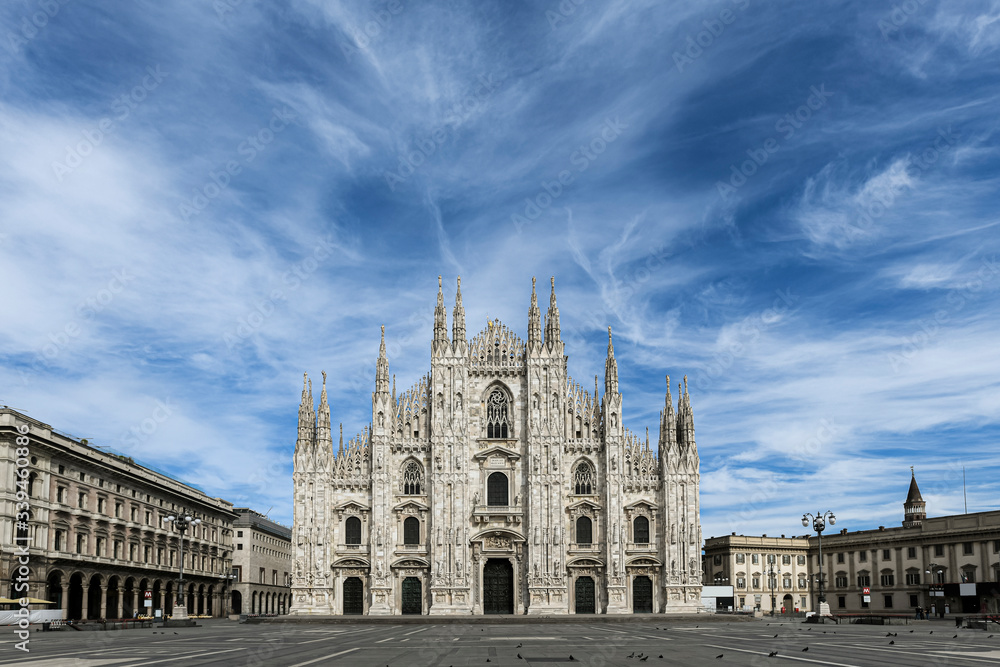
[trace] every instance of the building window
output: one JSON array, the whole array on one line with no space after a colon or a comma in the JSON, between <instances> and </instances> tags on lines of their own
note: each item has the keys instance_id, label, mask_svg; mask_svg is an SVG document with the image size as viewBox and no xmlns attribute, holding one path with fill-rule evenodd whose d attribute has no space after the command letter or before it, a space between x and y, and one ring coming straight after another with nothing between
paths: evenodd
<instances>
[{"instance_id":1,"label":"building window","mask_svg":"<svg viewBox=\"0 0 1000 667\"><path fill-rule=\"evenodd\" d=\"M105 544L106 538L98 536L95 544L96 550L95 555L102 558L105 554Z\"/></svg>"},{"instance_id":2,"label":"building window","mask_svg":"<svg viewBox=\"0 0 1000 667\"><path fill-rule=\"evenodd\" d=\"M647 517L643 516L637 516L633 523L633 530L634 542L637 544L649 544L649 521ZM716 556L720 561L721 564L721 556Z\"/></svg>"},{"instance_id":3,"label":"building window","mask_svg":"<svg viewBox=\"0 0 1000 667\"><path fill-rule=\"evenodd\" d=\"M420 542L420 523L418 519L414 517L409 517L404 520L403 527L404 545L418 545Z\"/></svg>"},{"instance_id":4,"label":"building window","mask_svg":"<svg viewBox=\"0 0 1000 667\"><path fill-rule=\"evenodd\" d=\"M883 549L882 552L882 559L887 561L892 559L891 558L891 549Z\"/></svg>"},{"instance_id":5,"label":"building window","mask_svg":"<svg viewBox=\"0 0 1000 667\"><path fill-rule=\"evenodd\" d=\"M65 474L65 469L64 465L60 465L62 464L58 465L58 473L61 475Z\"/></svg>"},{"instance_id":6,"label":"building window","mask_svg":"<svg viewBox=\"0 0 1000 667\"><path fill-rule=\"evenodd\" d=\"M870 587L871 583L871 579L870 574L864 573L858 575L857 580L857 585L860 587Z\"/></svg>"},{"instance_id":7,"label":"building window","mask_svg":"<svg viewBox=\"0 0 1000 667\"><path fill-rule=\"evenodd\" d=\"M1000 553L1000 540L994 540L993 545L993 553Z\"/></svg>"},{"instance_id":8,"label":"building window","mask_svg":"<svg viewBox=\"0 0 1000 667\"><path fill-rule=\"evenodd\" d=\"M76 554L84 554L85 544L85 536L81 534L77 534L76 539Z\"/></svg>"},{"instance_id":9,"label":"building window","mask_svg":"<svg viewBox=\"0 0 1000 667\"><path fill-rule=\"evenodd\" d=\"M162 565L163 559L163 548L157 548L156 558L156 562L158 565Z\"/></svg>"},{"instance_id":10,"label":"building window","mask_svg":"<svg viewBox=\"0 0 1000 667\"><path fill-rule=\"evenodd\" d=\"M362 531L361 520L355 516L347 518L345 525L345 544L350 545L360 545L361 543Z\"/></svg>"},{"instance_id":11,"label":"building window","mask_svg":"<svg viewBox=\"0 0 1000 667\"><path fill-rule=\"evenodd\" d=\"M785 565L791 565L791 556L789 555L782 555L782 564Z\"/></svg>"},{"instance_id":12,"label":"building window","mask_svg":"<svg viewBox=\"0 0 1000 667\"><path fill-rule=\"evenodd\" d=\"M150 563L151 547L146 544L143 548L143 562Z\"/></svg>"},{"instance_id":13,"label":"building window","mask_svg":"<svg viewBox=\"0 0 1000 667\"><path fill-rule=\"evenodd\" d=\"M86 492L78 492L78 508L85 509Z\"/></svg>"},{"instance_id":14,"label":"building window","mask_svg":"<svg viewBox=\"0 0 1000 667\"><path fill-rule=\"evenodd\" d=\"M753 576L752 579L752 585L754 589L760 589L760 577L758 576Z\"/></svg>"},{"instance_id":15,"label":"building window","mask_svg":"<svg viewBox=\"0 0 1000 667\"><path fill-rule=\"evenodd\" d=\"M893 607L893 596L890 594L886 595L884 595L884 607L888 609Z\"/></svg>"},{"instance_id":16,"label":"building window","mask_svg":"<svg viewBox=\"0 0 1000 667\"><path fill-rule=\"evenodd\" d=\"M866 562L867 560L867 551L860 551L859 554L859 562Z\"/></svg>"},{"instance_id":17,"label":"building window","mask_svg":"<svg viewBox=\"0 0 1000 667\"><path fill-rule=\"evenodd\" d=\"M797 558L797 564L803 567L806 563L806 557L803 555L798 555Z\"/></svg>"},{"instance_id":18,"label":"building window","mask_svg":"<svg viewBox=\"0 0 1000 667\"><path fill-rule=\"evenodd\" d=\"M944 545L943 545L937 544L939 545L934 545L934 555L937 557L943 557L944 555Z\"/></svg>"},{"instance_id":19,"label":"building window","mask_svg":"<svg viewBox=\"0 0 1000 667\"><path fill-rule=\"evenodd\" d=\"M975 568L969 568L962 571L962 583L975 583L976 579L975 574Z\"/></svg>"},{"instance_id":20,"label":"building window","mask_svg":"<svg viewBox=\"0 0 1000 667\"><path fill-rule=\"evenodd\" d=\"M964 542L963 545L963 555L973 555L974 551L973 542Z\"/></svg>"},{"instance_id":21,"label":"building window","mask_svg":"<svg viewBox=\"0 0 1000 667\"><path fill-rule=\"evenodd\" d=\"M266 582L266 569L264 568L260 568L259 571L259 579L258 583L263 584L267 583Z\"/></svg>"},{"instance_id":22,"label":"building window","mask_svg":"<svg viewBox=\"0 0 1000 667\"><path fill-rule=\"evenodd\" d=\"M845 553L841 552L837 554L837 557L836 562L840 564L844 563L845 561Z\"/></svg>"},{"instance_id":23,"label":"building window","mask_svg":"<svg viewBox=\"0 0 1000 667\"><path fill-rule=\"evenodd\" d=\"M131 517L131 521L136 522L137 520L138 513L138 509L132 506L130 516Z\"/></svg>"},{"instance_id":24,"label":"building window","mask_svg":"<svg viewBox=\"0 0 1000 667\"><path fill-rule=\"evenodd\" d=\"M422 468L418 462L414 460L409 460L406 464L403 473L403 495L420 495L423 484L423 472Z\"/></svg>"},{"instance_id":25,"label":"building window","mask_svg":"<svg viewBox=\"0 0 1000 667\"><path fill-rule=\"evenodd\" d=\"M487 504L490 506L508 506L508 478L504 473L498 472L491 473L487 480Z\"/></svg>"},{"instance_id":26,"label":"building window","mask_svg":"<svg viewBox=\"0 0 1000 667\"><path fill-rule=\"evenodd\" d=\"M578 495L591 495L596 484L594 469L589 462L583 461L578 464L574 473L574 492Z\"/></svg>"},{"instance_id":27,"label":"building window","mask_svg":"<svg viewBox=\"0 0 1000 667\"><path fill-rule=\"evenodd\" d=\"M592 542L592 522L590 518L585 516L580 516L576 522L576 543L583 545L590 545Z\"/></svg>"},{"instance_id":28,"label":"building window","mask_svg":"<svg viewBox=\"0 0 1000 667\"><path fill-rule=\"evenodd\" d=\"M717 566L722 564L722 556L718 554L717 554L713 556L713 564Z\"/></svg>"},{"instance_id":29,"label":"building window","mask_svg":"<svg viewBox=\"0 0 1000 667\"><path fill-rule=\"evenodd\" d=\"M746 578L744 577L738 577L737 580L737 588L741 589L745 589L746 587Z\"/></svg>"},{"instance_id":30,"label":"building window","mask_svg":"<svg viewBox=\"0 0 1000 667\"><path fill-rule=\"evenodd\" d=\"M846 588L848 585L848 578L846 574L838 574L835 578L835 586L839 588Z\"/></svg>"},{"instance_id":31,"label":"building window","mask_svg":"<svg viewBox=\"0 0 1000 667\"><path fill-rule=\"evenodd\" d=\"M86 481L85 478L85 474L84 472L80 472L79 475L79 480L82 482Z\"/></svg>"},{"instance_id":32,"label":"building window","mask_svg":"<svg viewBox=\"0 0 1000 667\"><path fill-rule=\"evenodd\" d=\"M798 588L802 589L806 587L806 580L805 576L801 575L800 575L798 579Z\"/></svg>"},{"instance_id":33,"label":"building window","mask_svg":"<svg viewBox=\"0 0 1000 667\"><path fill-rule=\"evenodd\" d=\"M767 563L770 564L775 564L776 562L776 556L773 554L768 554L767 557Z\"/></svg>"},{"instance_id":34,"label":"building window","mask_svg":"<svg viewBox=\"0 0 1000 667\"><path fill-rule=\"evenodd\" d=\"M56 530L54 538L54 551L62 551L64 547L63 540L64 532L61 530Z\"/></svg>"},{"instance_id":35,"label":"building window","mask_svg":"<svg viewBox=\"0 0 1000 667\"><path fill-rule=\"evenodd\" d=\"M909 595L909 605L910 607L914 607L918 606L919 602L918 603L919 598L917 594L913 594Z\"/></svg>"},{"instance_id":36,"label":"building window","mask_svg":"<svg viewBox=\"0 0 1000 667\"><path fill-rule=\"evenodd\" d=\"M490 394L487 401L487 437L492 439L499 438L505 439L510 437L509 421L510 421L508 400L506 394L502 391L498 389L494 389Z\"/></svg>"},{"instance_id":37,"label":"building window","mask_svg":"<svg viewBox=\"0 0 1000 667\"><path fill-rule=\"evenodd\" d=\"M861 608L867 608L869 607L869 603L865 601L865 596L861 595Z\"/></svg>"},{"instance_id":38,"label":"building window","mask_svg":"<svg viewBox=\"0 0 1000 667\"><path fill-rule=\"evenodd\" d=\"M907 550L907 557L908 559L912 559L916 558L916 548L914 547L908 547Z\"/></svg>"},{"instance_id":39,"label":"building window","mask_svg":"<svg viewBox=\"0 0 1000 667\"><path fill-rule=\"evenodd\" d=\"M232 574L235 575L235 582L242 582L242 566L232 566Z\"/></svg>"},{"instance_id":40,"label":"building window","mask_svg":"<svg viewBox=\"0 0 1000 667\"><path fill-rule=\"evenodd\" d=\"M238 543L236 546L236 550L243 550L243 545L242 543Z\"/></svg>"},{"instance_id":41,"label":"building window","mask_svg":"<svg viewBox=\"0 0 1000 667\"><path fill-rule=\"evenodd\" d=\"M736 556L736 563L739 564L745 564L745 554L741 553L737 553Z\"/></svg>"},{"instance_id":42,"label":"building window","mask_svg":"<svg viewBox=\"0 0 1000 667\"><path fill-rule=\"evenodd\" d=\"M242 530L238 530L237 533L237 537L242 538L243 536L243 532Z\"/></svg>"},{"instance_id":43,"label":"building window","mask_svg":"<svg viewBox=\"0 0 1000 667\"><path fill-rule=\"evenodd\" d=\"M115 517L117 518L121 518L122 514L123 505L120 503L115 502Z\"/></svg>"},{"instance_id":44,"label":"building window","mask_svg":"<svg viewBox=\"0 0 1000 667\"><path fill-rule=\"evenodd\" d=\"M752 554L751 559L752 564L756 564L755 565L759 564L759 554Z\"/></svg>"},{"instance_id":45,"label":"building window","mask_svg":"<svg viewBox=\"0 0 1000 667\"><path fill-rule=\"evenodd\" d=\"M272 585L277 585L278 583L278 574L277 570L272 570Z\"/></svg>"},{"instance_id":46,"label":"building window","mask_svg":"<svg viewBox=\"0 0 1000 667\"><path fill-rule=\"evenodd\" d=\"M906 585L920 585L920 576L919 572L908 572L905 577Z\"/></svg>"},{"instance_id":47,"label":"building window","mask_svg":"<svg viewBox=\"0 0 1000 667\"><path fill-rule=\"evenodd\" d=\"M145 521L146 525L152 525L152 512L146 510L145 515Z\"/></svg>"},{"instance_id":48,"label":"building window","mask_svg":"<svg viewBox=\"0 0 1000 667\"><path fill-rule=\"evenodd\" d=\"M137 544L129 544L129 560L134 561L136 560L137 550Z\"/></svg>"},{"instance_id":49,"label":"building window","mask_svg":"<svg viewBox=\"0 0 1000 667\"><path fill-rule=\"evenodd\" d=\"M846 596L838 596L838 608L846 608Z\"/></svg>"},{"instance_id":50,"label":"building window","mask_svg":"<svg viewBox=\"0 0 1000 667\"><path fill-rule=\"evenodd\" d=\"M885 572L880 575L880 583L883 587L894 586L894 574L890 572Z\"/></svg>"},{"instance_id":51,"label":"building window","mask_svg":"<svg viewBox=\"0 0 1000 667\"><path fill-rule=\"evenodd\" d=\"M782 580L782 585L784 589L790 589L792 586L792 580L790 576L784 576Z\"/></svg>"}]
</instances>

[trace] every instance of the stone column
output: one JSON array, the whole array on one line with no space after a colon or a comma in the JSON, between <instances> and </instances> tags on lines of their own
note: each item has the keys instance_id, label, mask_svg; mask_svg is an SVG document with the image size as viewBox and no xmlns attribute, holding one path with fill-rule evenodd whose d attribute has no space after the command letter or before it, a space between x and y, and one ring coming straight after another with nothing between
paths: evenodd
<instances>
[{"instance_id":1,"label":"stone column","mask_svg":"<svg viewBox=\"0 0 1000 667\"><path fill-rule=\"evenodd\" d=\"M106 583L100 586L101 593L100 610L100 618L107 618L107 598L108 586Z\"/></svg>"}]
</instances>

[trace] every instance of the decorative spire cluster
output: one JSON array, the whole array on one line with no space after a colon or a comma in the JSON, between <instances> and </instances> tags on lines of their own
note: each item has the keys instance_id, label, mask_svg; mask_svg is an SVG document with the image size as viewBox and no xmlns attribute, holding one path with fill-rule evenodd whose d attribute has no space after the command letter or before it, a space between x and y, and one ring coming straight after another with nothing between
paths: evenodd
<instances>
[{"instance_id":1,"label":"decorative spire cluster","mask_svg":"<svg viewBox=\"0 0 1000 667\"><path fill-rule=\"evenodd\" d=\"M438 278L439 288L437 299L437 303L435 308L433 348L436 352L441 343L448 343L446 310L444 303L442 281L440 274Z\"/></svg>"},{"instance_id":2,"label":"decorative spire cluster","mask_svg":"<svg viewBox=\"0 0 1000 667\"><path fill-rule=\"evenodd\" d=\"M556 299L554 280L554 275L551 279L551 291L549 308L546 316L545 341L551 351L554 345L561 342L560 335L561 337L559 314Z\"/></svg>"},{"instance_id":3,"label":"decorative spire cluster","mask_svg":"<svg viewBox=\"0 0 1000 667\"><path fill-rule=\"evenodd\" d=\"M461 286L461 277L457 277L457 286L456 299L453 314L453 331L452 338L453 342L456 346L461 342L466 341L465 310L462 303Z\"/></svg>"},{"instance_id":4,"label":"decorative spire cluster","mask_svg":"<svg viewBox=\"0 0 1000 667\"><path fill-rule=\"evenodd\" d=\"M385 328L383 324L381 327L381 338L379 351L379 355L376 366L376 373L375 390L376 394L389 393L389 366L386 354L385 337Z\"/></svg>"},{"instance_id":5,"label":"decorative spire cluster","mask_svg":"<svg viewBox=\"0 0 1000 667\"><path fill-rule=\"evenodd\" d=\"M613 395L618 394L618 369L616 360L614 356L614 351L612 337L612 330L610 326L608 328L608 343L605 374L605 393Z\"/></svg>"},{"instance_id":6,"label":"decorative spire cluster","mask_svg":"<svg viewBox=\"0 0 1000 667\"><path fill-rule=\"evenodd\" d=\"M542 346L541 321L540 310L538 304L536 289L536 278L532 276L532 284L531 303L529 309L528 336L528 347L533 351L537 351Z\"/></svg>"}]
</instances>

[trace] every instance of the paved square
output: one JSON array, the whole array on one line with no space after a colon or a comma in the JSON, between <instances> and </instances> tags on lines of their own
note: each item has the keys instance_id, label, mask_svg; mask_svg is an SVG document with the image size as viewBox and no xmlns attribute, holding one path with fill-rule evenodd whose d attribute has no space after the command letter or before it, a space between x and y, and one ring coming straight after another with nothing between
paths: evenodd
<instances>
[{"instance_id":1,"label":"paved square","mask_svg":"<svg viewBox=\"0 0 1000 667\"><path fill-rule=\"evenodd\" d=\"M856 665L927 665L976 666L1000 664L1000 637L976 630L956 630L951 622L925 622L909 626L867 626L807 625L799 623L739 622L674 623L636 618L636 622L610 623L414 624L245 624L215 619L198 628L135 630L117 633L64 631L32 634L30 655L15 651L13 629L3 628L0 665L142 667L147 665L196 667L210 665L299 667L329 665L410 667L486 665L576 665L594 667L609 665L754 665L803 664L841 666Z\"/></svg>"}]
</instances>

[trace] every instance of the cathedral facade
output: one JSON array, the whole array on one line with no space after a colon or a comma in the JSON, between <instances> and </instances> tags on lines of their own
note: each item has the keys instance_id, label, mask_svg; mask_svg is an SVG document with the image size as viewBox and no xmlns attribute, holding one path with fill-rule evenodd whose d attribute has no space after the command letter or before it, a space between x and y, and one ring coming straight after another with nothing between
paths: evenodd
<instances>
[{"instance_id":1,"label":"cathedral facade","mask_svg":"<svg viewBox=\"0 0 1000 667\"><path fill-rule=\"evenodd\" d=\"M290 613L302 615L664 613L697 611L701 595L701 534L699 508L699 463L686 380L674 408L668 377L656 451L622 423L622 402L610 328L603 384L596 375L592 393L568 376L554 285L543 327L533 280L526 342L497 320L467 341L460 278L449 338L446 311L439 281L429 373L406 391L397 393L386 355L384 326L376 371L370 424L345 445L341 428L335 451L325 375L317 409L308 377L304 379L294 459L293 598Z\"/></svg>"}]
</instances>

